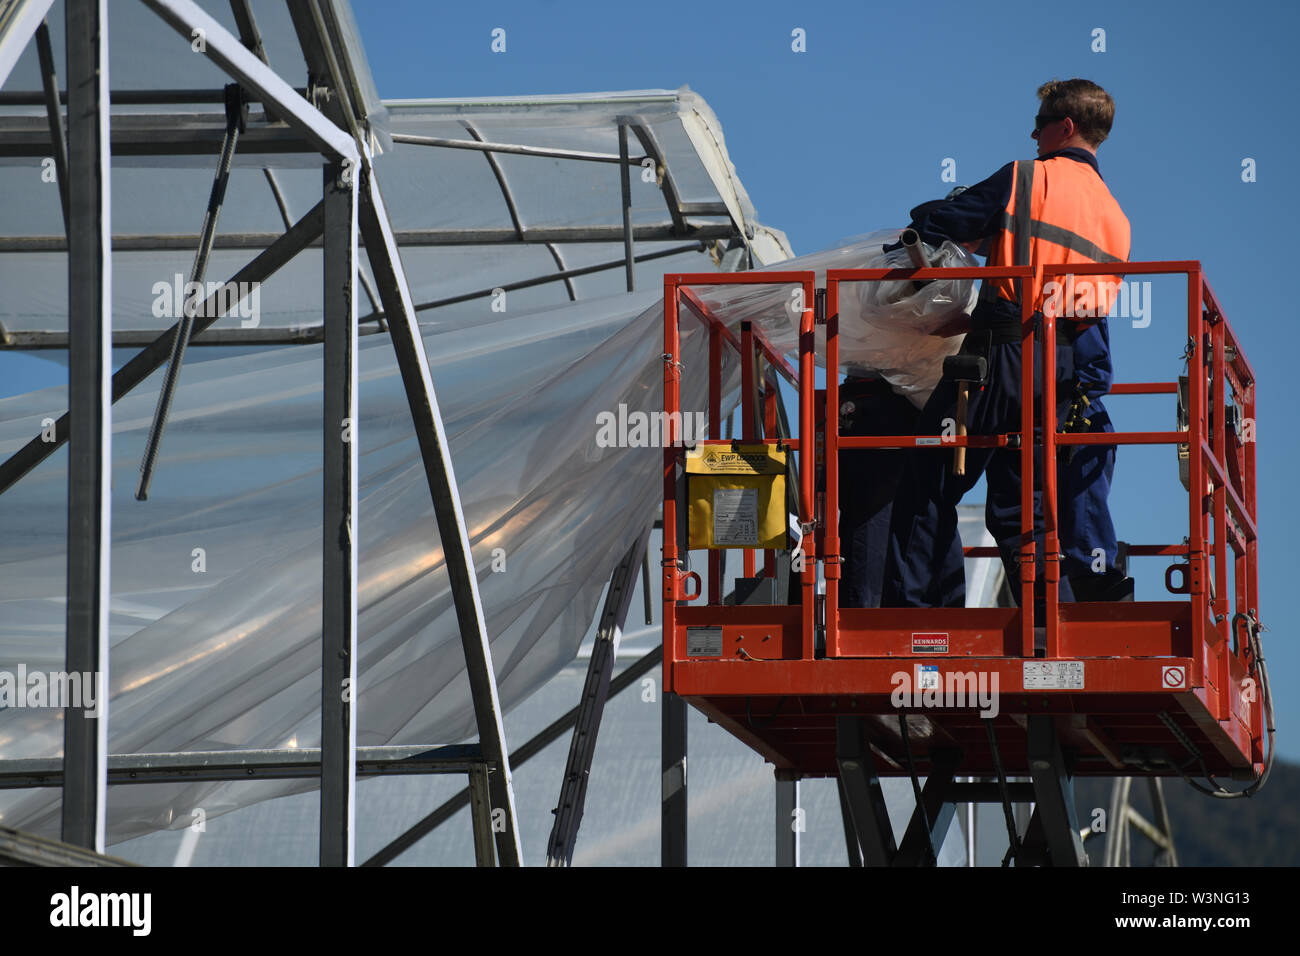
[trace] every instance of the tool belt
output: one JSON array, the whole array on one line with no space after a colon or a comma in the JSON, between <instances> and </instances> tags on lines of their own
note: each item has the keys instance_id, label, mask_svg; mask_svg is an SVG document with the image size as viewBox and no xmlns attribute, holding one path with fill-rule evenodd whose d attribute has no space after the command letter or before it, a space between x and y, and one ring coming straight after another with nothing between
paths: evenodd
<instances>
[{"instance_id":1,"label":"tool belt","mask_svg":"<svg viewBox=\"0 0 1300 956\"><path fill-rule=\"evenodd\" d=\"M977 306L971 316L971 331L988 331L992 344L1018 344L1022 342L1022 322L1019 312L1019 305L996 297L995 293L986 294L982 287ZM1067 319L1062 318L1055 323L1055 332L1058 344L1072 345L1077 335L1075 324ZM1033 318L1037 328L1041 328L1042 314L1040 310L1034 313ZM1016 310L1011 314L1010 309Z\"/></svg>"},{"instance_id":2,"label":"tool belt","mask_svg":"<svg viewBox=\"0 0 1300 956\"><path fill-rule=\"evenodd\" d=\"M915 413L906 400L896 395L888 382L880 376L869 377L850 375L839 386L839 429L841 435L850 436L886 435L907 432Z\"/></svg>"}]
</instances>

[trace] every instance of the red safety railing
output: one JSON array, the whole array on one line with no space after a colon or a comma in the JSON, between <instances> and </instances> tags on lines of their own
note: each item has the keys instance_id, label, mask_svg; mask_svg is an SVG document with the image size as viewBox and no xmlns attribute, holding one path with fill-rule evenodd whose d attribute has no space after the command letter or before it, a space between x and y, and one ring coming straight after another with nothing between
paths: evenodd
<instances>
[{"instance_id":1,"label":"red safety railing","mask_svg":"<svg viewBox=\"0 0 1300 956\"><path fill-rule=\"evenodd\" d=\"M680 314L683 308L709 329L709 442L720 442L722 357L724 348L734 349L741 358L741 442L783 443L799 452L798 517L804 530L797 645L783 642L782 659L814 661L818 628L824 628L825 658L841 657L839 592L838 461L840 449L1017 447L1021 463L1020 607L1032 609L1036 576L1034 520L1034 408L1022 401L1021 432L1001 435L840 437L839 433L839 296L842 283L899 280L1018 278L1024 281L1022 396L1034 396L1032 348L1041 348L1041 461L1054 464L1058 447L1080 445L1170 444L1190 446L1189 525L1186 544L1132 545L1129 555L1185 557L1183 586L1169 590L1187 594L1191 606L1169 628L1175 633L1188 618L1193 671L1206 676L1206 707L1221 721L1228 721L1234 700L1249 705L1251 727L1261 727L1260 699L1229 691L1236 656L1238 674L1250 671L1250 642L1236 640L1238 622L1257 623L1258 596L1254 372L1197 261L1064 266L827 270L825 316L814 319L815 273L807 272L665 275L665 410L673 423L680 414ZM1186 275L1188 304L1188 431L1057 433L1054 315L1034 323L1031 306L1045 282L1068 275ZM750 322L740 322L739 336L698 297L694 288L737 284L798 285L804 293L796 369ZM684 658L677 647L679 605L702 596L685 588L693 574L684 571L676 538L678 477L684 451L671 439L664 451L664 607L666 679L671 683L671 663ZM1056 589L1061 574L1055 466L1042 471L1046 659L1061 658L1063 613ZM799 400L798 438L774 437L775 382L754 372L757 358L796 387ZM1132 615L1124 640L1170 605L1162 603L1140 610L1140 604L1110 607L1101 628ZM1178 382L1115 383L1111 395L1177 394ZM1035 657L1033 613L1018 612L1019 657ZM825 389L815 388L815 325L825 322ZM710 552L707 604L722 602L719 554ZM1226 411L1230 394L1248 433L1229 428ZM729 609L738 620L764 613L758 607ZM966 548L967 556L996 557L997 548ZM744 575L755 576L755 552L745 551ZM794 607L768 611L793 626ZM825 599L817 594L817 569L824 570ZM774 574L774 554L765 553L765 575ZM1228 550L1232 549L1233 585L1229 595ZM889 614L883 609L854 615Z\"/></svg>"},{"instance_id":2,"label":"red safety railing","mask_svg":"<svg viewBox=\"0 0 1300 956\"><path fill-rule=\"evenodd\" d=\"M741 360L741 442L783 444L799 453L799 518L804 527L813 527L813 485L815 470L809 454L811 442L757 436L760 397L755 374L755 356L759 354L796 388L799 398L799 432L801 437L815 434L811 389L814 373L813 334L814 272L766 272L762 273L675 274L665 275L664 396L668 422L674 427L680 416L680 346L679 319L681 305L704 324L709 331L709 437L704 443L720 443L722 354L724 344L736 350ZM740 338L697 297L692 287L716 285L775 285L799 285L805 306L801 313L799 366L796 371L752 324L742 323ZM663 571L664 621L675 621L677 601L698 597L702 588L687 593L685 583L695 575L682 568L675 535L666 531L664 535ZM683 456L679 433L666 436L664 455L664 529L677 528L677 467ZM815 573L803 576L805 654L812 659L815 628ZM709 553L708 603L721 602L721 556L715 551ZM775 389L765 386L762 399L764 424L775 423ZM755 576L755 551L744 550L745 576ZM769 577L775 574L775 554L765 554L765 572ZM808 567L815 567L815 551L804 554ZM812 536L805 535L807 546L813 549Z\"/></svg>"}]
</instances>

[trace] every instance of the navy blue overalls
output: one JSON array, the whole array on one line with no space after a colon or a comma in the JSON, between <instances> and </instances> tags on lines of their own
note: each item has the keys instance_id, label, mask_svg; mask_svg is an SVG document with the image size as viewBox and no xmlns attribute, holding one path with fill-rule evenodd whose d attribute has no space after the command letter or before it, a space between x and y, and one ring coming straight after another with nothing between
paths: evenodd
<instances>
[{"instance_id":1,"label":"navy blue overalls","mask_svg":"<svg viewBox=\"0 0 1300 956\"><path fill-rule=\"evenodd\" d=\"M1072 455L1065 455L1061 464L1061 484L1058 504L1063 558L1062 573L1073 579L1088 578L1116 569L1118 544L1108 502L1116 457L1116 445L1104 446L1074 446ZM1112 373L1107 322L1102 318L1097 324L1083 328L1075 340L1073 357L1076 379L1090 403L1082 414L1091 421L1084 430L1092 433L1113 432L1114 428L1102 401L1111 386Z\"/></svg>"},{"instance_id":2,"label":"navy blue overalls","mask_svg":"<svg viewBox=\"0 0 1300 956\"><path fill-rule=\"evenodd\" d=\"M841 581L840 607L880 607L887 545L893 505L911 450L842 449L839 455ZM914 434L919 412L909 400L895 393L885 379L850 377L840 386L840 435L859 437ZM961 558L958 552L955 568L949 560L940 572L952 590L964 591Z\"/></svg>"},{"instance_id":3,"label":"navy blue overalls","mask_svg":"<svg viewBox=\"0 0 1300 956\"><path fill-rule=\"evenodd\" d=\"M986 525L998 545L1013 593L1018 599L1021 477L1019 449L968 448L964 476L952 475L953 450L940 446L912 452L893 508L882 606L962 606L964 602L964 572L955 583L950 570L961 552L956 505L984 473L987 482ZM990 331L988 384L971 392L968 407L968 427L970 434L995 434L1021 431L1020 389L1022 369L1021 342ZM917 434L943 434L945 419L956 419L957 383L943 379L919 416ZM1072 385L1072 344L1059 340L1056 351L1058 405L1057 415L1062 421L1068 409ZM1042 473L1041 452L1036 451L1034 499L1037 582L1044 579L1041 487L1038 478ZM989 313L994 308L982 301L972 316L972 338L989 329ZM1041 395L1040 363L1035 352L1035 412ZM1058 592L1062 601L1074 598L1064 578ZM1035 414L1035 438L1041 427Z\"/></svg>"}]
</instances>

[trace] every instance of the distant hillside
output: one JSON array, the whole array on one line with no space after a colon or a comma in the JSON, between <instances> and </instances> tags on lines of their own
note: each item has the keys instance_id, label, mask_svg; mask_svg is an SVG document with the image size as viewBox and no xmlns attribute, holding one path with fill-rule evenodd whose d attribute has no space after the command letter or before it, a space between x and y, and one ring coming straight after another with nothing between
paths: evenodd
<instances>
[{"instance_id":1,"label":"distant hillside","mask_svg":"<svg viewBox=\"0 0 1300 956\"><path fill-rule=\"evenodd\" d=\"M1225 800L1203 796L1179 778L1165 779L1164 786L1180 866L1295 866L1300 864L1300 765L1278 760L1263 790L1253 798ZM1081 826L1087 825L1092 807L1109 807L1111 779L1080 778L1076 783L1076 807ZM1154 846L1134 830L1132 860L1133 866L1151 866ZM1134 780L1131 802L1143 817L1155 823L1144 780ZM1100 865L1104 844L1086 841L1093 865ZM1224 786L1240 790L1244 783L1225 781Z\"/></svg>"}]
</instances>

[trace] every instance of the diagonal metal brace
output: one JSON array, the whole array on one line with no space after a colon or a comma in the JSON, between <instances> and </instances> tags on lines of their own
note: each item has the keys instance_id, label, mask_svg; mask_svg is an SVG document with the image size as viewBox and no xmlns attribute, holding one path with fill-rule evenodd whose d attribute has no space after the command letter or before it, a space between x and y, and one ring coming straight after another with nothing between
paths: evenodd
<instances>
[{"instance_id":1,"label":"diagonal metal brace","mask_svg":"<svg viewBox=\"0 0 1300 956\"><path fill-rule=\"evenodd\" d=\"M570 866L584 809L589 777L604 707L609 693L612 672L621 634L630 606L637 567L646 553L649 530L645 528L613 571L598 627L574 729L547 853L547 866Z\"/></svg>"},{"instance_id":2,"label":"diagonal metal brace","mask_svg":"<svg viewBox=\"0 0 1300 956\"><path fill-rule=\"evenodd\" d=\"M481 746L486 759L493 767L491 782L493 811L502 811L504 828L495 832L497 856L503 866L523 865L512 781L494 669L469 538L449 449L424 347L396 241L377 181L369 167L363 167L359 195L359 221L378 290L390 323L390 333L406 393L434 507L464 652Z\"/></svg>"},{"instance_id":3,"label":"diagonal metal brace","mask_svg":"<svg viewBox=\"0 0 1300 956\"><path fill-rule=\"evenodd\" d=\"M220 157L200 235L200 239L187 288L192 284L203 285L208 261L229 178L229 174L240 132L246 128L247 105L237 83L225 86L226 126ZM185 296L177 334L172 342L172 352L166 368L158 402L147 440L135 496L140 501L147 500L160 443L176 388L185 351L191 337L196 313L201 296Z\"/></svg>"},{"instance_id":4,"label":"diagonal metal brace","mask_svg":"<svg viewBox=\"0 0 1300 956\"><path fill-rule=\"evenodd\" d=\"M951 799L951 789L956 771L962 759L962 753L959 749L935 748L930 751L931 767L898 853L893 862L893 866L936 866L940 848L950 827L955 811L955 804Z\"/></svg>"},{"instance_id":5,"label":"diagonal metal brace","mask_svg":"<svg viewBox=\"0 0 1300 956\"><path fill-rule=\"evenodd\" d=\"M323 204L318 203L286 232L235 274L226 285L240 289L250 282L264 281L321 235L323 226ZM68 441L70 424L69 414L65 413L54 422L53 429L36 436L0 465L0 493L6 491ZM112 400L115 404L166 362L179 327L179 322L161 333L154 340L112 375ZM193 335L204 331L220 317L220 293L215 293L208 298L194 324ZM239 304L231 301L229 307Z\"/></svg>"},{"instance_id":6,"label":"diagonal metal brace","mask_svg":"<svg viewBox=\"0 0 1300 956\"><path fill-rule=\"evenodd\" d=\"M864 733L863 718L856 715L841 715L836 718L836 756L843 797L850 811L846 826L851 822L861 849L863 863L868 866L890 866L897 852L882 787L871 756L870 745Z\"/></svg>"}]
</instances>

